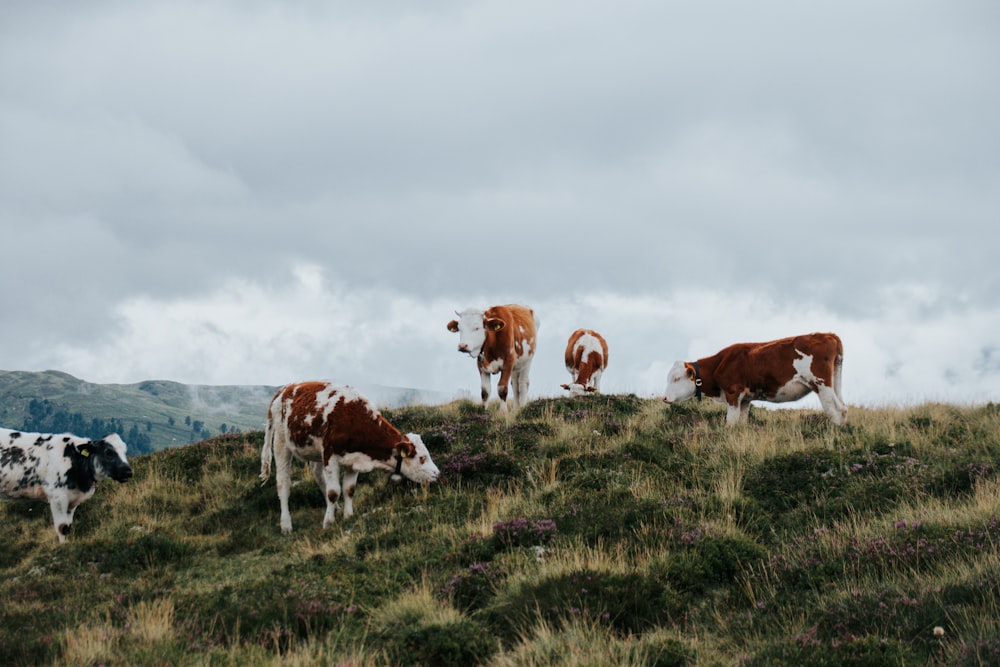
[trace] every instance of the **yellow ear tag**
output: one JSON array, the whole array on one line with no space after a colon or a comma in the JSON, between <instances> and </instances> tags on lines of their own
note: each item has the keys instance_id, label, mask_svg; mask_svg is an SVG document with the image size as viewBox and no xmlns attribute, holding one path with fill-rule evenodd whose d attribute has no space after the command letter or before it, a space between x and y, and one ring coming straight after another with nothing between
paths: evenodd
<instances>
[{"instance_id":1,"label":"yellow ear tag","mask_svg":"<svg viewBox=\"0 0 1000 667\"><path fill-rule=\"evenodd\" d=\"M88 450L80 450L80 454L85 457L89 457L90 455L90 451Z\"/></svg>"}]
</instances>

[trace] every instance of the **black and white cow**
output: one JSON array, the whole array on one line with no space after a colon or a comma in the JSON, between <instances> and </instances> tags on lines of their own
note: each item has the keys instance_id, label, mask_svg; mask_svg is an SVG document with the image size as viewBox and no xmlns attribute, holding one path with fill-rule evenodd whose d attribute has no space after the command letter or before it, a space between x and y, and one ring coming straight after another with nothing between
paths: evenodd
<instances>
[{"instance_id":1,"label":"black and white cow","mask_svg":"<svg viewBox=\"0 0 1000 667\"><path fill-rule=\"evenodd\" d=\"M91 440L68 434L51 434L29 433L0 428L0 498L48 500L57 537L61 544L66 541L76 508L93 495L97 481L109 478L123 483L132 477L133 472L126 458L126 443L116 434L110 434L98 440Z\"/></svg>"}]
</instances>

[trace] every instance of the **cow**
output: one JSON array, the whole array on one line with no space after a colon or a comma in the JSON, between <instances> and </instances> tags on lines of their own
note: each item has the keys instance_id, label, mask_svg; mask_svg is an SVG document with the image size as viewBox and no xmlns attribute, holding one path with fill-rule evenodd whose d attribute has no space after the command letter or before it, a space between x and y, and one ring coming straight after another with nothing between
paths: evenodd
<instances>
[{"instance_id":1,"label":"cow","mask_svg":"<svg viewBox=\"0 0 1000 667\"><path fill-rule=\"evenodd\" d=\"M606 340L597 332L589 329L577 329L570 335L564 355L566 369L571 374L572 382L568 384L561 384L562 388L569 391L571 397L581 396L588 392L600 392L600 380L608 362L608 348Z\"/></svg>"},{"instance_id":2,"label":"cow","mask_svg":"<svg viewBox=\"0 0 1000 667\"><path fill-rule=\"evenodd\" d=\"M326 510L322 525L326 530L336 519L338 498L343 494L343 519L353 516L353 496L359 473L380 469L391 472L393 481L400 482L404 476L418 483L436 482L439 472L419 435L412 433L403 435L384 418L369 400L350 387L321 382L292 383L280 389L271 400L266 416L264 444L261 453L261 482L266 483L270 476L272 455L276 466L276 483L280 506L280 526L283 534L293 531L288 505L292 458L311 464L313 476L325 496Z\"/></svg>"},{"instance_id":3,"label":"cow","mask_svg":"<svg viewBox=\"0 0 1000 667\"><path fill-rule=\"evenodd\" d=\"M57 538L60 544L67 541L76 508L94 494L97 481L108 478L124 483L134 475L126 457L126 444L118 434L109 434L95 441L67 433L61 434L32 433L0 428L0 498L44 500L48 501Z\"/></svg>"},{"instance_id":4,"label":"cow","mask_svg":"<svg viewBox=\"0 0 1000 667\"><path fill-rule=\"evenodd\" d=\"M513 382L512 406L516 409L526 402L529 385L529 372L536 349L536 336L537 322L532 309L521 305L510 304L493 306L485 310L467 309L456 313L459 319L448 322L447 329L460 334L458 351L467 354L476 360L481 380L481 402L486 405L491 392L491 374L501 373L496 387L502 413L507 414L508 383Z\"/></svg>"},{"instance_id":5,"label":"cow","mask_svg":"<svg viewBox=\"0 0 1000 667\"><path fill-rule=\"evenodd\" d=\"M816 392L824 411L836 425L846 423L847 407L841 395L841 378L843 351L841 339L834 333L813 333L762 343L738 343L725 348L716 354L693 362L677 361L670 370L663 400L668 404L706 395L728 405L726 423L732 425L746 419L751 400L759 400L780 403L798 400L810 392Z\"/></svg>"}]
</instances>

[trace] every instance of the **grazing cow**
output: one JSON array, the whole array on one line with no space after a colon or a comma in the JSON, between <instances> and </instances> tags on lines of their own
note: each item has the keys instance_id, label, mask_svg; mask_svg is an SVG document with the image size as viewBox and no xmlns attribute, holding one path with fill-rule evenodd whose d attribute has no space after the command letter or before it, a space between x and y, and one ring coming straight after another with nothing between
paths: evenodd
<instances>
[{"instance_id":1,"label":"grazing cow","mask_svg":"<svg viewBox=\"0 0 1000 667\"><path fill-rule=\"evenodd\" d=\"M570 336L565 352L565 365L572 378L572 383L560 385L565 389L569 391L571 396L579 396L587 392L599 392L601 376L607 365L608 359L608 347L604 338L598 332L588 329L577 329Z\"/></svg>"},{"instance_id":2,"label":"grazing cow","mask_svg":"<svg viewBox=\"0 0 1000 667\"><path fill-rule=\"evenodd\" d=\"M126 445L117 434L110 434L98 440L92 440L68 434L51 434L29 433L0 428L0 498L48 500L57 537L60 543L66 542L76 508L94 494L96 482L108 478L123 483L132 477L133 472L126 459Z\"/></svg>"},{"instance_id":3,"label":"grazing cow","mask_svg":"<svg viewBox=\"0 0 1000 667\"><path fill-rule=\"evenodd\" d=\"M261 454L261 481L266 482L270 476L272 453L276 466L276 483L281 513L280 524L282 533L291 533L292 525L288 505L290 486L290 467L293 458L312 464L313 476L325 495L327 506L322 526L327 529L335 519L338 499L343 491L345 520L353 515L353 496L359 473L379 469L390 471L394 481L401 481L403 475L419 484L437 480L439 471L419 435L410 433L405 436L385 420L374 406L353 388L321 382L305 382L284 386L272 399L267 412L264 443Z\"/></svg>"},{"instance_id":4,"label":"grazing cow","mask_svg":"<svg viewBox=\"0 0 1000 667\"><path fill-rule=\"evenodd\" d=\"M814 333L763 343L740 343L725 348L716 354L693 362L676 361L670 371L663 401L673 403L704 395L728 404L727 423L734 424L746 418L751 400L761 400L778 403L798 400L812 391L816 393L825 412L836 425L846 422L847 407L841 396L841 378L843 347L840 338L832 333Z\"/></svg>"},{"instance_id":5,"label":"grazing cow","mask_svg":"<svg viewBox=\"0 0 1000 667\"><path fill-rule=\"evenodd\" d=\"M519 305L510 304L490 307L486 310L469 309L456 313L460 319L450 321L447 325L448 330L460 334L458 350L476 359L481 379L481 394L483 405L487 402L491 392L490 375L500 373L497 388L501 412L507 413L508 382L513 382L513 408L518 408L526 402L529 384L529 371L536 348L536 333L537 323L532 309Z\"/></svg>"}]
</instances>

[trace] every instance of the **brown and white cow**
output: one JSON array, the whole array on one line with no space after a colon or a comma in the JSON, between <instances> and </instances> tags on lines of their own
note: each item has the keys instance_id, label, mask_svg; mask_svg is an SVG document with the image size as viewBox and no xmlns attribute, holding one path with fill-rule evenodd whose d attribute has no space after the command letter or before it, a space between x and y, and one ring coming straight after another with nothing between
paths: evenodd
<instances>
[{"instance_id":1,"label":"brown and white cow","mask_svg":"<svg viewBox=\"0 0 1000 667\"><path fill-rule=\"evenodd\" d=\"M536 348L536 335L537 323L532 309L521 305L510 304L490 307L486 310L468 309L456 313L459 319L450 321L447 325L448 330L460 334L458 350L476 359L481 379L481 397L484 405L488 400L491 392L491 374L500 373L497 388L501 412L507 413L508 382L513 382L513 408L518 408L526 402L529 385L529 371Z\"/></svg>"},{"instance_id":2,"label":"brown and white cow","mask_svg":"<svg viewBox=\"0 0 1000 667\"><path fill-rule=\"evenodd\" d=\"M825 412L835 424L844 424L847 416L847 407L841 395L841 377L843 350L841 339L834 333L813 333L762 343L738 343L725 348L716 354L693 362L676 361L670 371L663 401L673 403L705 395L727 404L727 424L734 424L746 418L751 400L761 400L778 403L797 400L815 391Z\"/></svg>"},{"instance_id":3,"label":"brown and white cow","mask_svg":"<svg viewBox=\"0 0 1000 667\"><path fill-rule=\"evenodd\" d=\"M261 481L266 482L270 476L272 453L276 466L276 483L281 512L280 525L283 533L291 533L292 525L288 505L291 459L312 463L313 476L325 495L327 506L322 526L327 529L335 519L338 499L343 491L344 501L343 518L353 515L353 496L359 473L379 469L391 472L393 480L399 482L404 476L418 483L434 482L440 473L419 435L412 433L403 435L385 419L371 403L352 388L321 382L305 382L285 386L273 397L267 412L264 443L261 454Z\"/></svg>"},{"instance_id":4,"label":"brown and white cow","mask_svg":"<svg viewBox=\"0 0 1000 667\"><path fill-rule=\"evenodd\" d=\"M565 365L572 378L572 382L568 384L561 384L562 388L568 390L573 397L582 395L586 392L600 392L600 380L608 362L608 348L606 340L596 331L581 328L576 330L570 335L565 352Z\"/></svg>"}]
</instances>

